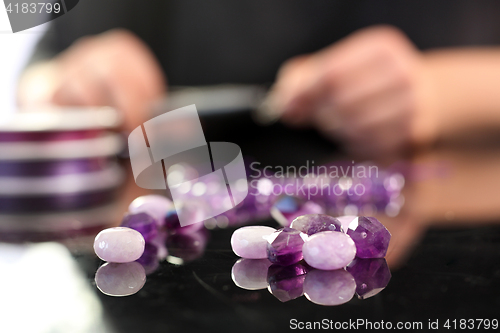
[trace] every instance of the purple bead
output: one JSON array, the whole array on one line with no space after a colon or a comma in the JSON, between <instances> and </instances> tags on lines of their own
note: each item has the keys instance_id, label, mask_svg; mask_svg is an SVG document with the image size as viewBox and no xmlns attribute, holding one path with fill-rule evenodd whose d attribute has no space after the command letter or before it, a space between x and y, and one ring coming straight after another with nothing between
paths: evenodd
<instances>
[{"instance_id":1,"label":"purple bead","mask_svg":"<svg viewBox=\"0 0 500 333\"><path fill-rule=\"evenodd\" d=\"M253 259L263 259L267 258L267 238L277 230L266 226L245 226L247 227L242 227L234 231L231 237L231 245L234 253L242 258Z\"/></svg>"},{"instance_id":2,"label":"purple bead","mask_svg":"<svg viewBox=\"0 0 500 333\"><path fill-rule=\"evenodd\" d=\"M144 252L140 258L135 261L139 263L143 266L143 267L146 273L146 275L148 275L152 273L158 269L159 265L158 253L158 249L157 246L152 243L148 242L146 242Z\"/></svg>"},{"instance_id":3,"label":"purple bead","mask_svg":"<svg viewBox=\"0 0 500 333\"><path fill-rule=\"evenodd\" d=\"M355 257L356 253L356 248L352 239L344 233L332 231L325 231L313 235L308 238L303 247L303 253L304 259L308 265L317 269L326 270L334 270L342 268L349 264Z\"/></svg>"},{"instance_id":4,"label":"purple bead","mask_svg":"<svg viewBox=\"0 0 500 333\"><path fill-rule=\"evenodd\" d=\"M331 306L343 304L349 301L354 295L356 287L356 283L352 275L348 272L342 269L329 271L317 270L310 271L306 276L303 287L306 298L312 302L321 305Z\"/></svg>"},{"instance_id":5,"label":"purple bead","mask_svg":"<svg viewBox=\"0 0 500 333\"><path fill-rule=\"evenodd\" d=\"M109 228L102 231L97 235L94 241L94 250L97 256L103 260L114 263L126 263L134 261L141 257L145 248L145 241L142 235L138 231L124 227L115 227L113 228Z\"/></svg>"},{"instance_id":6,"label":"purple bead","mask_svg":"<svg viewBox=\"0 0 500 333\"><path fill-rule=\"evenodd\" d=\"M145 240L145 241L149 241L154 238L157 234L158 230L158 226L156 221L153 217L146 213L138 213L134 214L127 214L123 219L121 225L123 227L127 227L135 230L141 233Z\"/></svg>"},{"instance_id":7,"label":"purple bead","mask_svg":"<svg viewBox=\"0 0 500 333\"><path fill-rule=\"evenodd\" d=\"M271 214L274 219L283 226L289 226L293 220L299 216L307 214L319 214L324 213L324 208L318 204L312 201L305 201L295 197L287 196L283 196L277 200L271 209Z\"/></svg>"},{"instance_id":8,"label":"purple bead","mask_svg":"<svg viewBox=\"0 0 500 333\"><path fill-rule=\"evenodd\" d=\"M299 297L303 295L303 285L305 277L310 268L297 262L296 264L288 266L273 265L268 268L268 290L277 298L282 302L285 302Z\"/></svg>"},{"instance_id":9,"label":"purple bead","mask_svg":"<svg viewBox=\"0 0 500 333\"><path fill-rule=\"evenodd\" d=\"M201 229L204 225L202 222L198 222L187 225L183 227L181 227L179 219L177 214L174 209L168 213L165 219L165 226L168 232L170 233L187 234L195 232Z\"/></svg>"},{"instance_id":10,"label":"purple bead","mask_svg":"<svg viewBox=\"0 0 500 333\"><path fill-rule=\"evenodd\" d=\"M308 235L312 235L324 231L336 231L343 232L341 222L337 219L328 215L320 214L310 214L306 215L300 216L294 219L290 227L300 231Z\"/></svg>"},{"instance_id":11,"label":"purple bead","mask_svg":"<svg viewBox=\"0 0 500 333\"><path fill-rule=\"evenodd\" d=\"M346 270L352 274L356 282L356 291L358 298L365 299L374 296L384 289L388 284L391 278L391 274L388 266L386 260L382 258L366 259L356 258L347 266Z\"/></svg>"},{"instance_id":12,"label":"purple bead","mask_svg":"<svg viewBox=\"0 0 500 333\"><path fill-rule=\"evenodd\" d=\"M144 195L146 196L141 196L132 201L132 202L129 206L129 212L134 213L145 212L151 215L157 222L159 226L162 226L164 222L164 219L167 214L173 207L172 202L167 198L160 195Z\"/></svg>"},{"instance_id":13,"label":"purple bead","mask_svg":"<svg viewBox=\"0 0 500 333\"><path fill-rule=\"evenodd\" d=\"M391 235L384 225L375 218L371 217L356 217L348 226L347 233L353 240L356 246L356 256L360 258L382 258L386 255Z\"/></svg>"},{"instance_id":14,"label":"purple bead","mask_svg":"<svg viewBox=\"0 0 500 333\"><path fill-rule=\"evenodd\" d=\"M299 231L288 227L284 227L271 234L267 240L267 257L272 263L285 266L296 263L303 259L302 251L302 247L304 243L304 235Z\"/></svg>"}]
</instances>

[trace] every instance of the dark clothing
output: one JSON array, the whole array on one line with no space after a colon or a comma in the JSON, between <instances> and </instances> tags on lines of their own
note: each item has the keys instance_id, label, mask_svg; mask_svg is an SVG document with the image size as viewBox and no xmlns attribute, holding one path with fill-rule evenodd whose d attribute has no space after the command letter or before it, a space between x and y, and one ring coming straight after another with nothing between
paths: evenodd
<instances>
[{"instance_id":1,"label":"dark clothing","mask_svg":"<svg viewBox=\"0 0 500 333\"><path fill-rule=\"evenodd\" d=\"M500 1L470 0L376 0L371 1L359 0L183 0L81 0L73 10L52 22L52 27L41 42L35 55L36 59L49 57L67 48L79 37L100 33L113 28L125 28L135 33L149 45L162 65L171 85L203 85L223 83L244 83L255 84L272 82L279 67L286 59L299 54L313 52L330 44L360 28L375 24L390 24L401 28L421 49L459 45L500 44Z\"/></svg>"}]
</instances>

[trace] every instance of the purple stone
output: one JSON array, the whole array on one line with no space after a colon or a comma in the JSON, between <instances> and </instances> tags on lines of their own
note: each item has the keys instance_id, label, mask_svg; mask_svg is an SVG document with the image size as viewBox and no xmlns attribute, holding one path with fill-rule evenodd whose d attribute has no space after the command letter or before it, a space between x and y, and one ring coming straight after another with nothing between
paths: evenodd
<instances>
[{"instance_id":1,"label":"purple stone","mask_svg":"<svg viewBox=\"0 0 500 333\"><path fill-rule=\"evenodd\" d=\"M384 225L375 218L371 217L361 217L361 216L354 219L348 226L347 233L353 240L356 246L356 256L360 258L382 258L386 255L391 235Z\"/></svg>"},{"instance_id":2,"label":"purple stone","mask_svg":"<svg viewBox=\"0 0 500 333\"><path fill-rule=\"evenodd\" d=\"M294 229L298 230L308 235L312 235L324 231L336 231L343 232L341 222L337 219L328 215L320 214L309 214L307 215L300 216L294 219L290 227Z\"/></svg>"},{"instance_id":3,"label":"purple stone","mask_svg":"<svg viewBox=\"0 0 500 333\"><path fill-rule=\"evenodd\" d=\"M307 299L316 304L330 306L343 304L351 300L354 295L356 287L356 283L352 275L348 272L342 269L329 271L317 270L310 271L306 276L303 287L304 293Z\"/></svg>"},{"instance_id":4,"label":"purple stone","mask_svg":"<svg viewBox=\"0 0 500 333\"><path fill-rule=\"evenodd\" d=\"M347 232L349 225L353 220L357 218L357 216L351 215L346 215L342 216L338 216L337 219L341 223L343 231L346 232Z\"/></svg>"},{"instance_id":5,"label":"purple stone","mask_svg":"<svg viewBox=\"0 0 500 333\"><path fill-rule=\"evenodd\" d=\"M278 230L271 234L267 240L267 257L272 263L284 266L291 265L303 259L302 251L302 247L304 243L303 235L300 231L287 227Z\"/></svg>"},{"instance_id":6,"label":"purple stone","mask_svg":"<svg viewBox=\"0 0 500 333\"><path fill-rule=\"evenodd\" d=\"M159 226L163 225L164 219L167 214L173 207L172 202L167 198L160 195L144 195L146 196L141 196L132 201L132 202L129 206L129 212L134 213L145 212L151 215L157 222Z\"/></svg>"},{"instance_id":7,"label":"purple stone","mask_svg":"<svg viewBox=\"0 0 500 333\"><path fill-rule=\"evenodd\" d=\"M198 222L194 223L181 227L179 219L177 214L175 210L171 210L167 215L165 219L165 226L169 233L187 234L195 232L201 229L204 225L202 222Z\"/></svg>"},{"instance_id":8,"label":"purple stone","mask_svg":"<svg viewBox=\"0 0 500 333\"><path fill-rule=\"evenodd\" d=\"M357 285L356 290L358 298L365 299L374 296L384 289L388 284L391 278L391 274L389 268L385 259L381 258L366 259L356 258L347 266L346 270L353 275Z\"/></svg>"},{"instance_id":9,"label":"purple stone","mask_svg":"<svg viewBox=\"0 0 500 333\"><path fill-rule=\"evenodd\" d=\"M332 231L325 231L309 236L303 247L303 257L307 264L317 269L326 270L334 270L342 268L346 266L355 258L356 252L356 246L352 239L344 233Z\"/></svg>"},{"instance_id":10,"label":"purple stone","mask_svg":"<svg viewBox=\"0 0 500 333\"><path fill-rule=\"evenodd\" d=\"M208 234L205 228L196 232L185 234L172 234L168 236L166 242L168 250L168 254L167 261L178 265L190 262L202 256L205 250L206 245L208 241Z\"/></svg>"},{"instance_id":11,"label":"purple stone","mask_svg":"<svg viewBox=\"0 0 500 333\"><path fill-rule=\"evenodd\" d=\"M140 258L135 261L139 263L143 266L143 267L146 273L146 275L148 275L154 272L158 269L159 265L158 252L158 247L152 243L148 242L146 242L144 252Z\"/></svg>"},{"instance_id":12,"label":"purple stone","mask_svg":"<svg viewBox=\"0 0 500 333\"><path fill-rule=\"evenodd\" d=\"M283 196L277 200L271 209L271 214L274 219L283 226L290 226L291 222L296 218L302 215L309 214L319 214L324 213L324 208L318 204L312 201L305 201L295 197L289 196Z\"/></svg>"},{"instance_id":13,"label":"purple stone","mask_svg":"<svg viewBox=\"0 0 500 333\"><path fill-rule=\"evenodd\" d=\"M145 241L149 241L157 235L158 229L157 221L153 217L146 213L138 213L134 214L127 214L123 219L121 225L123 227L127 227L135 230L141 233L145 240Z\"/></svg>"},{"instance_id":14,"label":"purple stone","mask_svg":"<svg viewBox=\"0 0 500 333\"><path fill-rule=\"evenodd\" d=\"M266 226L245 226L247 227L242 227L234 231L231 237L231 246L234 253L241 257L249 259L263 259L267 258L267 238L277 230Z\"/></svg>"},{"instance_id":15,"label":"purple stone","mask_svg":"<svg viewBox=\"0 0 500 333\"><path fill-rule=\"evenodd\" d=\"M145 248L145 241L143 236L138 231L124 227L115 227L103 230L97 235L94 241L94 250L97 256L103 260L114 263L126 263L134 261L141 257Z\"/></svg>"},{"instance_id":16,"label":"purple stone","mask_svg":"<svg viewBox=\"0 0 500 333\"><path fill-rule=\"evenodd\" d=\"M282 302L285 302L299 297L303 295L303 285L306 275L310 268L297 262L296 264L288 266L273 265L268 268L268 291Z\"/></svg>"}]
</instances>

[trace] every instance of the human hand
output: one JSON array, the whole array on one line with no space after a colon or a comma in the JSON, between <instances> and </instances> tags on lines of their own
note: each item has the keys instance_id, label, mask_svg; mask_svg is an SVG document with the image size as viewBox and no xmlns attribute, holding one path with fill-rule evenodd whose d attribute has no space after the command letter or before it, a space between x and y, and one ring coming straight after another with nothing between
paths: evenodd
<instances>
[{"instance_id":1,"label":"human hand","mask_svg":"<svg viewBox=\"0 0 500 333\"><path fill-rule=\"evenodd\" d=\"M37 65L27 71L20 81L19 94L19 101L22 106L49 104L81 106L111 106L123 112L125 116L125 128L131 130L146 120L148 107L151 101L161 97L165 93L166 85L160 66L147 46L133 34L124 30L112 30L105 33L90 37L85 37L77 41L67 50L51 61Z\"/></svg>"},{"instance_id":2,"label":"human hand","mask_svg":"<svg viewBox=\"0 0 500 333\"><path fill-rule=\"evenodd\" d=\"M354 33L343 40L317 53L293 58L283 65L268 100L269 109L279 114L283 121L294 126L312 125L328 136L339 138L350 153L367 158L396 155L405 151L410 145L428 140L430 135L424 98L425 74L423 56L401 32L391 27L382 26L368 28Z\"/></svg>"}]
</instances>

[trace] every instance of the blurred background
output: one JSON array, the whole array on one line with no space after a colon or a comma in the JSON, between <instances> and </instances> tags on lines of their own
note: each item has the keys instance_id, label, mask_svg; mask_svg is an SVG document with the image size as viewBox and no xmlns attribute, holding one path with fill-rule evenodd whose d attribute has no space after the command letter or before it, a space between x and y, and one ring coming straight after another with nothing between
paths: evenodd
<instances>
[{"instance_id":1,"label":"blurred background","mask_svg":"<svg viewBox=\"0 0 500 333\"><path fill-rule=\"evenodd\" d=\"M441 326L448 320L486 318L498 327L500 260L500 143L500 3L496 1L238 1L186 1L81 0L63 17L13 34L6 11L0 9L0 267L0 283L8 287L0 296L0 332L127 332L203 331L287 332L289 320L358 319L421 322L438 319ZM247 176L258 184L241 205L192 229L182 229L166 192L140 189L134 181L127 149L127 134L154 116L191 104L197 106L206 141L228 141L240 146L247 168ZM328 296L337 280L357 279L344 305L335 308L322 306L303 283L314 280L307 267L277 268L268 262L243 262L231 251L230 238L236 228L243 225L288 226L297 215L314 214L376 216L393 235L385 259L354 266L308 286ZM124 265L107 264L94 254L93 239L102 229L126 224L126 215L145 202L158 204L160 199L160 221L139 260ZM295 183L296 177L257 176L251 165L275 171L281 168L306 166L308 178L298 180L312 191L319 182L346 190L362 185L366 193L333 195L274 195L269 188ZM331 167L376 166L378 174L368 177L319 175L319 165ZM174 171L190 174L189 167L179 166ZM204 192L211 184L197 183Z\"/></svg>"}]
</instances>

